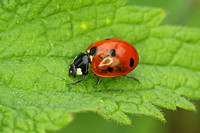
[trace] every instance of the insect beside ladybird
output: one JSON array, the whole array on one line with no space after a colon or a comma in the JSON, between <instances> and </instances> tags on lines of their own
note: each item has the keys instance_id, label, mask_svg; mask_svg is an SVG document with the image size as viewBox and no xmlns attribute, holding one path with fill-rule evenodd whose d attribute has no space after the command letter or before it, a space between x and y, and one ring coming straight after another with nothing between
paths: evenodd
<instances>
[{"instance_id":1,"label":"insect beside ladybird","mask_svg":"<svg viewBox=\"0 0 200 133\"><path fill-rule=\"evenodd\" d=\"M131 78L135 80L139 83L140 83L138 79L131 77L127 76L126 74L132 71L137 66L139 62L139 58L138 54L136 50L132 45L125 41L118 39L105 39L92 44L87 48L86 52L81 52L74 60L70 65L69 68L69 75L73 77L76 77L77 75L81 75L84 77L83 78L73 83L68 84L71 85L75 85L80 82L84 80L87 77L89 68L89 64L91 64L94 76L98 79L94 87L98 85L99 81L99 77L109 77L124 76L127 78Z\"/></svg>"}]
</instances>

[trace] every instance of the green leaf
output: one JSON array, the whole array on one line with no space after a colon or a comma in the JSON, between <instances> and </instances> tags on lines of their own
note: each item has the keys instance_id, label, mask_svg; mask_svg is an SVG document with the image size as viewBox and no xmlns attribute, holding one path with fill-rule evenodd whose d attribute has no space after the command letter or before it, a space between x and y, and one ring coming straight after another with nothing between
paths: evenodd
<instances>
[{"instance_id":1,"label":"green leaf","mask_svg":"<svg viewBox=\"0 0 200 133\"><path fill-rule=\"evenodd\" d=\"M112 119L122 123L132 125L132 123L127 114L138 114L150 116L165 120L160 107L174 110L178 107L189 110L195 110L194 104L190 102L188 98L200 99L200 38L199 40L200 30L187 28L166 26L158 26L166 14L162 9L152 8L144 8L132 6L127 7L124 0L100 0L96 1L90 0L79 0L69 1L47 0L39 1L40 0L29 1L25 0L17 1L4 0L0 2L0 110L0 132L45 132L45 130L57 130L70 122L73 118L72 113L87 111L93 111L101 115L107 119ZM102 78L97 88L92 88L96 81L92 74L91 69L86 81L85 80L74 87L67 85L75 80L68 76L68 66L66 61L70 63L77 54L84 50L92 43L107 38L117 38L125 40L134 45L138 51L140 56L140 62L137 68L128 75L139 78L141 85L133 80L122 77L106 78Z\"/></svg>"}]
</instances>

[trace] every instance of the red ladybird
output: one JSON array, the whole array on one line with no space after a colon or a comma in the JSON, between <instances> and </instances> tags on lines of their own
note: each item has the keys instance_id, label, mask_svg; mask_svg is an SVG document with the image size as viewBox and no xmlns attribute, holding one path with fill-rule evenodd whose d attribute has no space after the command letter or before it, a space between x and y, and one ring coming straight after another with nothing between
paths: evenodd
<instances>
[{"instance_id":1,"label":"red ladybird","mask_svg":"<svg viewBox=\"0 0 200 133\"><path fill-rule=\"evenodd\" d=\"M118 39L106 39L95 43L93 43L87 48L86 53L81 52L75 59L71 65L70 66L69 71L69 75L75 77L77 76L75 75L84 75L83 79L79 80L75 83L71 83L69 84L74 85L80 82L85 79L88 74L89 64L91 63L94 74L97 78L98 79L96 85L95 83L95 87L99 82L99 80L98 76L103 77L108 77L125 76L128 78L132 78L139 82L139 80L133 77L129 77L125 75L130 72L138 65L139 61L138 53L137 52L135 48L130 44L122 40Z\"/></svg>"}]
</instances>

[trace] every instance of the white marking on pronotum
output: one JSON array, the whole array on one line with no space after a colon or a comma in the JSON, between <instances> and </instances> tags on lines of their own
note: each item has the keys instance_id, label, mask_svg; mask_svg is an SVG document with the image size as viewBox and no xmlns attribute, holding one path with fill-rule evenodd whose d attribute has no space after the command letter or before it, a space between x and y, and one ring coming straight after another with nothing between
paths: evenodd
<instances>
[{"instance_id":1,"label":"white marking on pronotum","mask_svg":"<svg viewBox=\"0 0 200 133\"><path fill-rule=\"evenodd\" d=\"M93 56L90 56L90 60L92 63L93 57Z\"/></svg>"},{"instance_id":2,"label":"white marking on pronotum","mask_svg":"<svg viewBox=\"0 0 200 133\"><path fill-rule=\"evenodd\" d=\"M81 68L77 68L77 70L76 74L78 75L82 75L82 73Z\"/></svg>"},{"instance_id":3,"label":"white marking on pronotum","mask_svg":"<svg viewBox=\"0 0 200 133\"><path fill-rule=\"evenodd\" d=\"M87 50L87 53L91 52L89 51L91 50Z\"/></svg>"},{"instance_id":4,"label":"white marking on pronotum","mask_svg":"<svg viewBox=\"0 0 200 133\"><path fill-rule=\"evenodd\" d=\"M107 57L103 59L103 60L99 65L99 67L109 65L113 63L113 59L111 57Z\"/></svg>"}]
</instances>

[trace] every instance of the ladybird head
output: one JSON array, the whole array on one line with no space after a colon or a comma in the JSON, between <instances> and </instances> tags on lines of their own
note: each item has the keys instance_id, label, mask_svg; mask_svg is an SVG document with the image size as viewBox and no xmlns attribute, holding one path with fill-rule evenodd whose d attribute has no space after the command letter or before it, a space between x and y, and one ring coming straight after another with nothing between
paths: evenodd
<instances>
[{"instance_id":1,"label":"ladybird head","mask_svg":"<svg viewBox=\"0 0 200 133\"><path fill-rule=\"evenodd\" d=\"M69 69L69 76L76 77L78 75L87 75L88 73L89 66L90 60L90 59L89 55L82 52L74 59L74 61L70 64Z\"/></svg>"}]
</instances>

